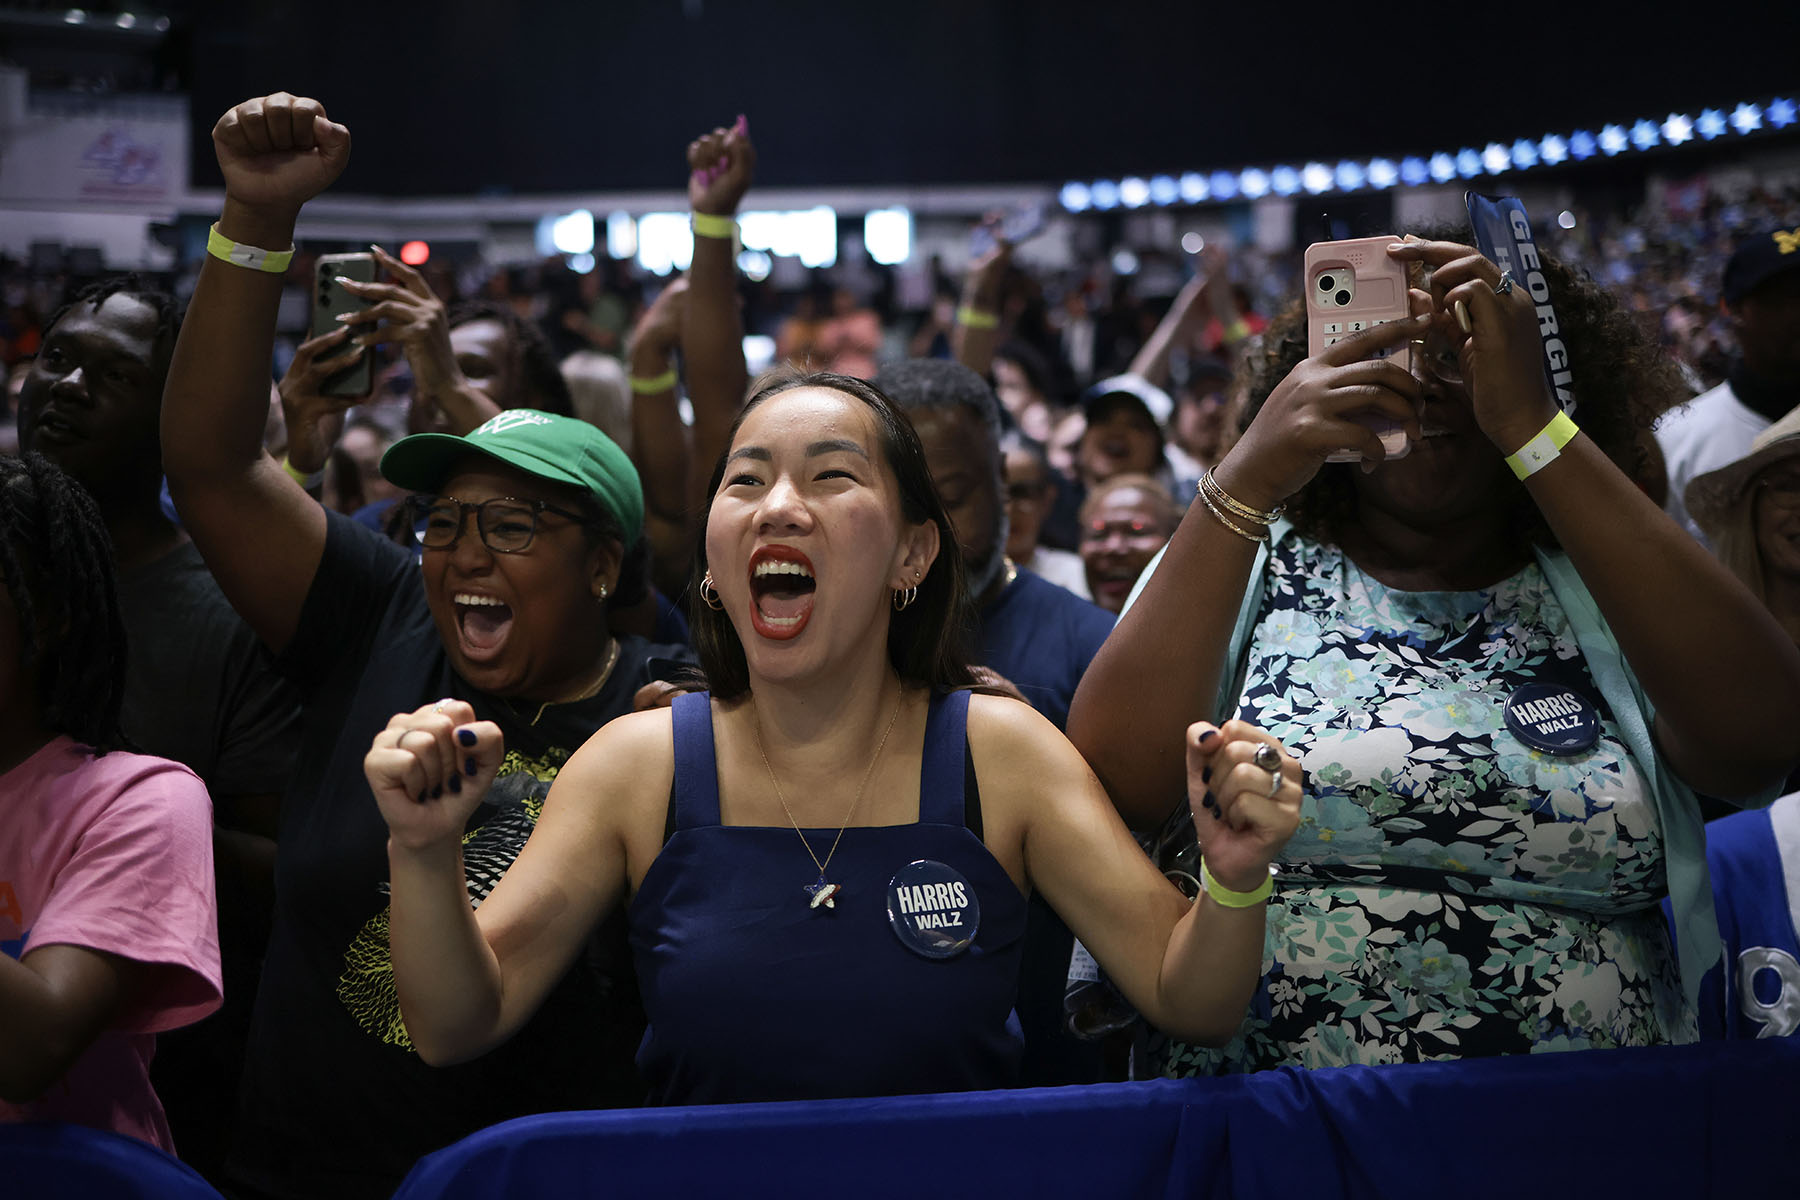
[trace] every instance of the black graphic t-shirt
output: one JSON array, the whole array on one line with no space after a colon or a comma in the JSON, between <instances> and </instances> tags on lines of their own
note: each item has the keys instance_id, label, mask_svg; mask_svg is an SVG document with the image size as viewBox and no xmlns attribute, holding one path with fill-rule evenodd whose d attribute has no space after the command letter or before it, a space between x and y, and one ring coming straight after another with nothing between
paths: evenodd
<instances>
[{"instance_id":1,"label":"black graphic t-shirt","mask_svg":"<svg viewBox=\"0 0 1800 1200\"><path fill-rule=\"evenodd\" d=\"M362 770L367 747L392 716L449 695L465 700L504 731L507 757L494 787L467 827L464 854L472 903L483 901L525 843L560 766L599 726L628 711L650 655L690 660L690 651L623 638L616 668L592 700L547 708L534 726L535 705L514 709L474 690L454 673L429 614L418 567L407 552L349 520L332 515L323 559L281 667L306 691L306 723L295 784L283 804L277 865L277 911L248 1046L241 1120L227 1176L248 1194L345 1199L388 1196L417 1158L490 1124L530 1113L635 1104L643 1098L631 1061L645 1025L621 912L604 923L535 1017L513 1039L478 1059L446 1069L427 1066L412 1049L401 1021L388 950L387 832Z\"/></svg>"}]
</instances>

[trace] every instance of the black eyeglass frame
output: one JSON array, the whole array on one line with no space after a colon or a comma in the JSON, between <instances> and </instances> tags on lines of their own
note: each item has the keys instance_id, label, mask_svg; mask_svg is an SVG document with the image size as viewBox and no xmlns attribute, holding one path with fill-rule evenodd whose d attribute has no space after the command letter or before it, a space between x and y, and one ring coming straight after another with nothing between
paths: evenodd
<instances>
[{"instance_id":1,"label":"black eyeglass frame","mask_svg":"<svg viewBox=\"0 0 1800 1200\"><path fill-rule=\"evenodd\" d=\"M545 512L560 516L578 525L592 527L595 523L591 518L538 499L495 497L476 503L458 501L445 496L420 494L408 497L409 523L415 540L423 550L452 550L461 538L470 512L475 514L477 532L485 547L493 553L513 554L527 552L535 540L539 515ZM522 545L506 548L494 545L491 526L496 522L489 518L490 506L497 504L523 509L529 513L531 525ZM420 526L435 506L455 505L458 510L455 532L442 544L429 544Z\"/></svg>"}]
</instances>

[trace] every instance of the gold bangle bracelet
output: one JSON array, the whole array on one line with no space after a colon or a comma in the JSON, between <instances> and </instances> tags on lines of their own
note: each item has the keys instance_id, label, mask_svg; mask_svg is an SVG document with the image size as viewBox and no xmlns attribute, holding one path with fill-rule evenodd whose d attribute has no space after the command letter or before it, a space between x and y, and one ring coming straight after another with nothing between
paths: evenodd
<instances>
[{"instance_id":1,"label":"gold bangle bracelet","mask_svg":"<svg viewBox=\"0 0 1800 1200\"><path fill-rule=\"evenodd\" d=\"M1246 540L1259 544L1266 544L1268 540L1266 532L1259 534L1246 529L1227 517L1205 492L1200 492L1200 498L1208 510L1224 527Z\"/></svg>"},{"instance_id":2,"label":"gold bangle bracelet","mask_svg":"<svg viewBox=\"0 0 1800 1200\"><path fill-rule=\"evenodd\" d=\"M1270 525L1281 516L1285 509L1285 505L1278 505L1275 509L1265 512L1249 507L1230 495L1216 479L1210 467L1199 480L1199 492L1242 519L1264 526Z\"/></svg>"}]
</instances>

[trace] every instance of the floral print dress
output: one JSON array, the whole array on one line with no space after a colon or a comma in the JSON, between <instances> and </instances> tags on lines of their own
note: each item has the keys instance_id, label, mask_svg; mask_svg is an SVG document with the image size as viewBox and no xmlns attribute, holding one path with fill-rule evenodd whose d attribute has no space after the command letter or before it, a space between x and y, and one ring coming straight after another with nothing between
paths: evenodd
<instances>
[{"instance_id":1,"label":"floral print dress","mask_svg":"<svg viewBox=\"0 0 1800 1200\"><path fill-rule=\"evenodd\" d=\"M1561 606L1535 563L1492 588L1466 592L1404 592L1384 587L1333 548L1292 535L1278 544L1268 563L1262 607L1251 645L1239 715L1281 738L1307 771L1301 824L1283 853L1270 906L1261 982L1248 1016L1231 1042L1217 1051L1150 1035L1149 1060L1164 1075L1210 1074L1290 1065L1318 1067L1695 1040L1696 1033L1658 901L1666 892L1661 835L1648 789L1584 663ZM1588 697L1601 715L1600 740L1585 752L1564 758L1533 751L1504 727L1505 698L1527 683L1556 683Z\"/></svg>"}]
</instances>

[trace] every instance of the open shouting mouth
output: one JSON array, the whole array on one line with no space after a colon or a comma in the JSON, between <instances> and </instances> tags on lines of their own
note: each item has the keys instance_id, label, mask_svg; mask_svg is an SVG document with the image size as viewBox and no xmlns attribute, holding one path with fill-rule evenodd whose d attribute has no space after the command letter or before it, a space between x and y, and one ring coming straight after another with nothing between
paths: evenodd
<instances>
[{"instance_id":1,"label":"open shouting mouth","mask_svg":"<svg viewBox=\"0 0 1800 1200\"><path fill-rule=\"evenodd\" d=\"M758 548L750 558L751 623L759 635L774 640L787 640L796 637L805 628L813 609L816 587L812 564L805 554L791 546L772 544Z\"/></svg>"},{"instance_id":2,"label":"open shouting mouth","mask_svg":"<svg viewBox=\"0 0 1800 1200\"><path fill-rule=\"evenodd\" d=\"M461 591L452 596L457 626L465 656L472 661L486 662L497 656L503 647L513 622L513 610L496 597L480 593Z\"/></svg>"}]
</instances>

